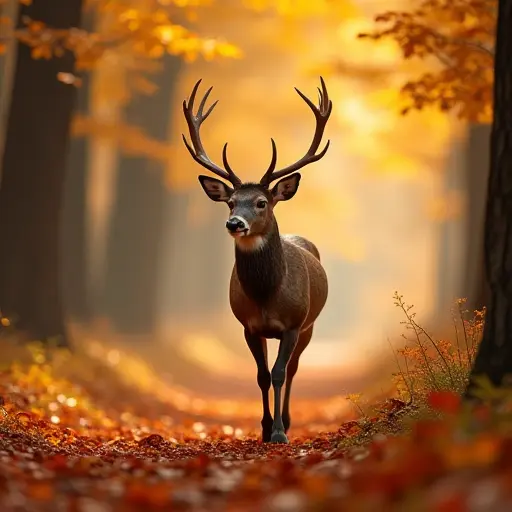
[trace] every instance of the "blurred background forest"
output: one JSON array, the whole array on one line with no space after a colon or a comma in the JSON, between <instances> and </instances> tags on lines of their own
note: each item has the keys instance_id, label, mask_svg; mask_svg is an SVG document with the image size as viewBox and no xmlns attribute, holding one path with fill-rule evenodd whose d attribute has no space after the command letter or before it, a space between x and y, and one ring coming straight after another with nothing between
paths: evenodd
<instances>
[{"instance_id":1,"label":"blurred background forest","mask_svg":"<svg viewBox=\"0 0 512 512\"><path fill-rule=\"evenodd\" d=\"M399 340L402 325L391 296L397 290L416 306L423 325L441 335L451 324L450 308L457 297L468 297L470 309L484 303L480 253L488 160L492 50L484 45L492 39L493 11L482 2L466 0L412 2L405 0L63 0L57 2L2 0L0 4L0 231L0 305L3 315L38 340L60 334L62 342L82 347L115 365L125 350L150 363L162 380L201 397L256 397L253 361L229 308L227 292L234 257L232 243L223 226L227 212L206 200L196 180L200 170L188 155L180 137L185 125L181 105L199 77L221 102L202 134L211 155L220 154L223 143L229 141L231 163L244 180L259 177L270 156L270 137L275 137L283 164L296 159L311 139L312 119L293 90L294 85L309 95L322 74L335 107L327 132L332 147L319 165L304 172L298 197L277 209L281 231L306 236L318 245L331 283L329 301L317 324L314 340L303 357L294 393L300 398L331 397L369 385L391 357L388 341ZM382 18L388 33L357 37L376 28L374 17L384 12L409 10L418 6L415 16Z\"/></svg>"}]
</instances>

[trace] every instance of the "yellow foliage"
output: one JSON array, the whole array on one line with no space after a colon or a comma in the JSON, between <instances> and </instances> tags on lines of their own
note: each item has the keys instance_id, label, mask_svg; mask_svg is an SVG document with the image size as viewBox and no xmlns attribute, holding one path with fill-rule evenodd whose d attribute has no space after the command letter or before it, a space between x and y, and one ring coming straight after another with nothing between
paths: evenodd
<instances>
[{"instance_id":1,"label":"yellow foliage","mask_svg":"<svg viewBox=\"0 0 512 512\"><path fill-rule=\"evenodd\" d=\"M243 4L250 9L257 11L273 10L278 14L283 16L300 18L299 17L323 16L335 13L346 16L357 11L351 2L334 2L331 0L317 0L313 1L307 0L243 0Z\"/></svg>"},{"instance_id":2,"label":"yellow foliage","mask_svg":"<svg viewBox=\"0 0 512 512\"><path fill-rule=\"evenodd\" d=\"M56 29L39 20L24 17L21 28L16 29L11 19L7 17L0 18L0 54L7 49L3 42L16 40L30 47L33 59L49 59L61 57L70 50L76 57L76 74L108 67L115 68L116 72L124 77L123 81L126 86L121 90L107 84L99 93L118 101L121 96L123 105L136 94L151 95L158 89L149 76L160 71L162 58L166 54L177 56L188 62L201 58L209 61L218 58L237 59L242 57L242 51L235 45L216 36L197 34L191 27L199 9L213 4L213 0L86 0L84 9L96 22L93 30L86 30L75 27ZM74 132L101 134L110 138L115 137L124 149L136 154L162 159L164 154L163 143L149 138L138 129L118 131L99 122L86 121L80 118L75 121ZM82 84L82 78L71 73L59 73L57 77L63 83L78 87ZM30 5L29 0L18 0L21 4Z\"/></svg>"},{"instance_id":3,"label":"yellow foliage","mask_svg":"<svg viewBox=\"0 0 512 512\"><path fill-rule=\"evenodd\" d=\"M114 54L118 57L129 56L126 65L128 71L148 71L145 61L161 59L166 53L191 61L201 57L210 60L217 57L226 58L240 58L243 54L238 47L219 38L202 36L175 20L194 18L194 12L189 9L211 4L210 0L121 0L117 1L105 0L87 0L86 9L92 12L99 21L94 31L88 31L74 27L67 29L55 29L38 20L33 20L27 17L23 19L24 26L19 29L13 29L11 20L7 18L0 19L0 40L16 39L29 46L35 59L48 59L62 56L65 51L72 51L76 57L76 67L78 71L94 69L100 60L107 53ZM138 92L149 94L154 91L154 87L138 78L136 88ZM66 81L72 83L76 85L76 81Z\"/></svg>"}]
</instances>

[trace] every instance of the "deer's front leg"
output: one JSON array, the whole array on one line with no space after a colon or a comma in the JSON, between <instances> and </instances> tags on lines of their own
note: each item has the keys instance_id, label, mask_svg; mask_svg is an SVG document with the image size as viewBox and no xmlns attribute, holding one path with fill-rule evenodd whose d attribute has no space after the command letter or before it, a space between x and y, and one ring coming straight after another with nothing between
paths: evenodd
<instances>
[{"instance_id":1,"label":"deer's front leg","mask_svg":"<svg viewBox=\"0 0 512 512\"><path fill-rule=\"evenodd\" d=\"M273 420L270 410L269 399L269 392L271 384L271 376L268 368L267 355L267 343L266 339L249 333L246 329L244 333L247 344L255 360L257 367L257 381L261 391L263 407L263 416L261 421L262 431L262 438L263 442L270 442Z\"/></svg>"},{"instance_id":2,"label":"deer's front leg","mask_svg":"<svg viewBox=\"0 0 512 512\"><path fill-rule=\"evenodd\" d=\"M288 439L285 433L282 417L281 402L281 391L286 379L286 369L297 343L298 337L298 329L291 331L285 331L280 342L278 354L276 361L272 369L271 375L272 385L274 389L274 420L272 428L271 442L276 443L288 443Z\"/></svg>"}]
</instances>

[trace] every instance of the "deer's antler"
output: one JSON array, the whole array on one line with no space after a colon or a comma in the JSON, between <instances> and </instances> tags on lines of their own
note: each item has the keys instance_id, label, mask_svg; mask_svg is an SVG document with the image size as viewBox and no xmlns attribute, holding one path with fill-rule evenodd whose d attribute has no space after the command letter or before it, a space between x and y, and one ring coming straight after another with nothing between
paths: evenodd
<instances>
[{"instance_id":1,"label":"deer's antler","mask_svg":"<svg viewBox=\"0 0 512 512\"><path fill-rule=\"evenodd\" d=\"M321 153L316 154L322 139L326 124L332 111L332 103L328 96L326 85L322 77L320 77L322 89L318 88L319 98L319 105L318 107L299 90L295 88L297 92L310 108L315 116L316 122L316 127L314 136L311 144L305 155L298 161L280 170L275 171L275 167L277 162L277 151L275 143L271 138L272 146L272 158L269 168L261 179L260 184L267 186L273 181L289 174L307 165L315 162L321 159L326 153L330 143L329 139Z\"/></svg>"},{"instance_id":2,"label":"deer's antler","mask_svg":"<svg viewBox=\"0 0 512 512\"><path fill-rule=\"evenodd\" d=\"M182 134L183 140L188 150L195 161L218 176L231 182L236 189L241 185L241 181L232 170L227 159L227 142L224 146L222 156L225 169L223 169L211 161L205 151L200 138L200 127L204 120L206 120L218 102L218 100L211 105L204 115L203 110L208 97L213 88L212 86L208 89L200 103L196 115L194 115L193 110L195 98L197 91L202 79L200 79L195 85L189 98L188 105L186 100L183 101L183 112L188 125L192 147L187 140L184 134Z\"/></svg>"}]
</instances>

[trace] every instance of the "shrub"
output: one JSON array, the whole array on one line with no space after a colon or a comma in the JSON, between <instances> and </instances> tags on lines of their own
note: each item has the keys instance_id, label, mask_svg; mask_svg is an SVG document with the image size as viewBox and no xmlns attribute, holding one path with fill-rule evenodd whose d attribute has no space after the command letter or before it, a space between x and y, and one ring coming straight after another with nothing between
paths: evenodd
<instances>
[{"instance_id":1,"label":"shrub","mask_svg":"<svg viewBox=\"0 0 512 512\"><path fill-rule=\"evenodd\" d=\"M407 402L417 405L426 404L428 395L432 392L452 391L461 395L467 386L470 371L481 339L485 318L485 308L471 313L465 307L466 299L458 299L452 311L452 316L454 328L454 340L436 339L416 322L416 314L413 310L413 306L405 303L403 296L396 291L394 295L395 304L403 313L406 318L402 322L407 332L402 335L406 342L402 348L394 350L398 371L394 377L400 398Z\"/></svg>"}]
</instances>

